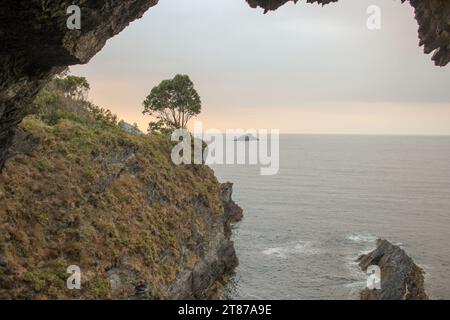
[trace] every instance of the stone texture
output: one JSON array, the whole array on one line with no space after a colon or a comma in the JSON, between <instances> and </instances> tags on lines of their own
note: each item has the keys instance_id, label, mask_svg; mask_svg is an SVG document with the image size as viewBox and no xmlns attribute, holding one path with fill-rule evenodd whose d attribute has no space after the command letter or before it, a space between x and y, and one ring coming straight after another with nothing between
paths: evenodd
<instances>
[{"instance_id":1,"label":"stone texture","mask_svg":"<svg viewBox=\"0 0 450 320\"><path fill-rule=\"evenodd\" d=\"M411 5L415 8L415 16L419 26L419 30L420 46L423 46L425 54L433 53L432 59L437 66L446 66L450 61L450 1L444 0L410 0Z\"/></svg>"},{"instance_id":2,"label":"stone texture","mask_svg":"<svg viewBox=\"0 0 450 320\"><path fill-rule=\"evenodd\" d=\"M232 224L242 219L242 209L231 199L233 183L221 183L219 196L224 210L224 214L219 216L211 216L208 233L213 236L209 242L199 249L198 255L202 259L192 268L187 266L178 274L177 279L169 286L169 299L206 299L217 298L221 288L227 281L229 276L233 273L239 262L231 238L231 228Z\"/></svg>"},{"instance_id":3,"label":"stone texture","mask_svg":"<svg viewBox=\"0 0 450 320\"><path fill-rule=\"evenodd\" d=\"M359 265L363 271L367 270L369 266L374 265L380 267L381 273L381 290L371 290L367 288L361 292L361 300L424 300L428 299L424 286L424 271L418 266L414 262L406 253L405 251L398 246L392 244L388 241L379 239L377 242L377 248L371 252L358 258Z\"/></svg>"},{"instance_id":4,"label":"stone texture","mask_svg":"<svg viewBox=\"0 0 450 320\"><path fill-rule=\"evenodd\" d=\"M223 215L208 214L209 217L207 233L211 235L210 241L196 248L195 253L198 259L194 266L184 265L182 269L177 275L176 279L165 288L167 295L163 298L168 299L205 299L218 298L222 287L226 282L238 264L238 260L231 237L231 225L242 218L242 209L231 199L232 191L232 183L225 183L220 185L220 198L224 210ZM108 276L110 281L113 296L123 291L134 292L129 298L134 299L153 299L152 288L146 283L138 283L139 275L127 268L117 268L109 271ZM201 204L199 204L199 210L204 210Z\"/></svg>"}]
</instances>

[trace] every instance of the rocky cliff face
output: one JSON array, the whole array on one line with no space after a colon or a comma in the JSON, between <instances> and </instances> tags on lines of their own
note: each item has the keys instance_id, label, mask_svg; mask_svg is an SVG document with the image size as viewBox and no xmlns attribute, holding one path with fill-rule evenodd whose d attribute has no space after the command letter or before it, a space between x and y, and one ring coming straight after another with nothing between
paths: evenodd
<instances>
[{"instance_id":1,"label":"rocky cliff face","mask_svg":"<svg viewBox=\"0 0 450 320\"><path fill-rule=\"evenodd\" d=\"M232 201L232 183L219 184L210 168L201 165L177 166L172 163L170 156L172 145L168 138L131 135L116 127L104 127L92 126L62 118L56 125L49 125L34 117L27 117L20 125L4 169L0 176L0 299L110 298L123 299L203 299L215 297L238 262L231 238L231 224L242 217L242 210ZM70 264L81 267L81 290L67 290L65 282L69 275L65 271Z\"/></svg>"},{"instance_id":2,"label":"rocky cliff face","mask_svg":"<svg viewBox=\"0 0 450 320\"><path fill-rule=\"evenodd\" d=\"M204 251L202 254L202 260L193 268L186 268L180 273L175 281L171 284L169 297L173 299L191 299L218 298L219 289L225 284L229 276L238 264L238 259L234 249L233 244L230 240L232 223L236 222L242 219L242 209L231 199L232 191L232 183L225 183L220 185L220 190L219 197L224 210L224 215L218 221L212 221L211 228L209 233L214 235L209 243L204 245Z\"/></svg>"},{"instance_id":3,"label":"rocky cliff face","mask_svg":"<svg viewBox=\"0 0 450 320\"><path fill-rule=\"evenodd\" d=\"M377 240L377 248L369 254L361 256L358 260L360 266L363 271L367 270L369 266L376 265L381 269L381 290L371 290L367 288L361 292L361 299L366 300L423 300L428 299L424 286L424 271L414 263L412 259L406 254L404 250L397 246L392 244L386 240Z\"/></svg>"}]
</instances>

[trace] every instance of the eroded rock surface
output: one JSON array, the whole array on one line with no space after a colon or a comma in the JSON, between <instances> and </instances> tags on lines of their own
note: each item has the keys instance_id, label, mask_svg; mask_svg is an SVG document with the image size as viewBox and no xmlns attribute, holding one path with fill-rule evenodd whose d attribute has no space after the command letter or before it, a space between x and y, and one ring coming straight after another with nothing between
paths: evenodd
<instances>
[{"instance_id":1,"label":"eroded rock surface","mask_svg":"<svg viewBox=\"0 0 450 320\"><path fill-rule=\"evenodd\" d=\"M232 183L227 182L220 185L219 197L224 210L224 215L217 221L212 224L212 229L208 232L214 235L211 242L205 245L205 250L201 261L193 268L186 268L178 275L177 280L170 286L170 298L175 299L192 299L217 298L220 289L226 282L238 264L238 260L231 237L231 228L232 224L242 219L242 210L232 199Z\"/></svg>"},{"instance_id":2,"label":"eroded rock surface","mask_svg":"<svg viewBox=\"0 0 450 320\"><path fill-rule=\"evenodd\" d=\"M371 266L375 265L379 267L381 271L381 290L371 290L367 288L361 292L361 300L424 300L428 299L424 286L424 271L418 266L414 262L406 253L405 251L398 246L392 244L388 241L379 239L377 242L377 248L368 254L360 256L358 260L359 265L364 272Z\"/></svg>"}]
</instances>

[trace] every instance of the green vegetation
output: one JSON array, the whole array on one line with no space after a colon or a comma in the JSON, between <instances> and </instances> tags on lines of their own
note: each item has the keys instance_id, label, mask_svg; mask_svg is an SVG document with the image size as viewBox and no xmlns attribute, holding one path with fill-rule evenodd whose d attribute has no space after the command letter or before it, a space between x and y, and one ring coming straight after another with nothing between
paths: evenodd
<instances>
[{"instance_id":1,"label":"green vegetation","mask_svg":"<svg viewBox=\"0 0 450 320\"><path fill-rule=\"evenodd\" d=\"M98 298L103 299L108 298L108 297L110 290L110 283L108 280L108 279L103 278L99 278L95 280L94 292L96 293L97 297Z\"/></svg>"},{"instance_id":2,"label":"green vegetation","mask_svg":"<svg viewBox=\"0 0 450 320\"><path fill-rule=\"evenodd\" d=\"M79 101L82 100L86 100L87 94L90 89L90 85L85 77L81 77L70 75L63 74L62 76L56 77L53 81L53 86L61 92L68 98Z\"/></svg>"},{"instance_id":3,"label":"green vegetation","mask_svg":"<svg viewBox=\"0 0 450 320\"><path fill-rule=\"evenodd\" d=\"M153 298L163 298L168 294L164 290L166 284L174 280L179 268L188 261L192 265L197 259L195 250L211 236L207 230L211 215L221 214L223 210L219 197L219 185L212 171L206 166L176 166L171 162L170 155L173 145L170 140L159 135L133 135L121 129L115 116L109 111L95 106L86 100L88 83L81 78L63 76L50 83L39 95L29 115L19 126L20 136L14 146L19 150L24 150L7 161L0 180L0 299L97 298L128 298L133 288L125 287L113 295L108 277L108 270L117 269L139 279L132 280L151 284ZM64 271L71 264L80 266L82 273L82 290L68 290L64 284L68 276Z\"/></svg>"},{"instance_id":4,"label":"green vegetation","mask_svg":"<svg viewBox=\"0 0 450 320\"><path fill-rule=\"evenodd\" d=\"M91 126L109 127L117 125L117 117L108 110L97 106L86 100L90 86L86 79L83 77L61 75L54 79L40 92L31 108L31 113L39 116L42 121L50 125L55 125L61 119L66 119Z\"/></svg>"},{"instance_id":5,"label":"green vegetation","mask_svg":"<svg viewBox=\"0 0 450 320\"><path fill-rule=\"evenodd\" d=\"M146 98L143 103L144 109L143 113L154 117L157 120L149 123L148 133L160 132L165 133L173 131L175 129L185 129L189 120L193 117L198 115L201 111L201 102L200 97L194 87L193 83L187 75L176 75L173 79L163 80L158 86L154 87Z\"/></svg>"}]
</instances>

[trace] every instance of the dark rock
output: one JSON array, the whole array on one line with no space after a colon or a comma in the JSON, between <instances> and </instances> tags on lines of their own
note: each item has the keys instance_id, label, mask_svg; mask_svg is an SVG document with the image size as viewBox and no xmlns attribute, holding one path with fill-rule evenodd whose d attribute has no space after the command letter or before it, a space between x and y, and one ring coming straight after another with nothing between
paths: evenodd
<instances>
[{"instance_id":1,"label":"dark rock","mask_svg":"<svg viewBox=\"0 0 450 320\"><path fill-rule=\"evenodd\" d=\"M242 218L242 209L234 203L231 197L232 193L232 183L221 183L219 196L224 210L224 215L211 215L210 230L207 231L212 237L209 242L197 248L197 255L201 258L192 269L187 267L178 274L177 278L171 285L169 289L171 299L202 299L217 298L221 288L237 266L238 260L231 237L231 224Z\"/></svg>"},{"instance_id":2,"label":"dark rock","mask_svg":"<svg viewBox=\"0 0 450 320\"><path fill-rule=\"evenodd\" d=\"M381 290L371 290L367 288L362 291L360 295L362 300L424 300L428 299L424 286L424 271L418 266L414 262L406 253L405 251L398 246L392 244L386 240L379 239L377 242L377 248L371 252L358 258L359 265L363 271L367 271L370 266L375 265L379 267L381 271Z\"/></svg>"},{"instance_id":3,"label":"dark rock","mask_svg":"<svg viewBox=\"0 0 450 320\"><path fill-rule=\"evenodd\" d=\"M38 137L28 133L21 129L18 129L6 157L7 159L12 158L18 155L24 154L27 155L31 155L34 149L40 147L42 140Z\"/></svg>"},{"instance_id":4,"label":"dark rock","mask_svg":"<svg viewBox=\"0 0 450 320\"><path fill-rule=\"evenodd\" d=\"M242 219L243 215L243 211L232 199L233 188L233 184L229 182L221 183L220 190L220 199L224 208L225 214L228 220L227 222L230 223L236 222Z\"/></svg>"},{"instance_id":5,"label":"dark rock","mask_svg":"<svg viewBox=\"0 0 450 320\"><path fill-rule=\"evenodd\" d=\"M242 218L242 209L234 203L231 197L232 193L232 183L225 183L220 185L220 192L219 196L224 209L223 214L204 213L209 216L208 230L205 231L211 236L208 242L203 243L194 250L197 260L194 266L185 265L178 273L176 279L166 287L161 289L165 294L164 299L209 299L218 297L221 289L226 283L228 279L238 264L238 260L231 237L231 223L235 222ZM127 261L122 261L119 267L109 270L107 274L110 282L113 296L118 295L124 292L131 292L130 299L153 299L152 288L145 282L136 282L139 277L139 274L126 267Z\"/></svg>"},{"instance_id":6,"label":"dark rock","mask_svg":"<svg viewBox=\"0 0 450 320\"><path fill-rule=\"evenodd\" d=\"M248 4L253 8L260 7L264 9L266 13L271 10L275 10L277 9L286 3L291 1L297 4L298 0L247 0ZM308 0L305 2L310 3L318 3L323 5L326 4L333 2L337 2L339 0Z\"/></svg>"},{"instance_id":7,"label":"dark rock","mask_svg":"<svg viewBox=\"0 0 450 320\"><path fill-rule=\"evenodd\" d=\"M7 267L7 264L5 259L2 253L0 253L0 267Z\"/></svg>"}]
</instances>

